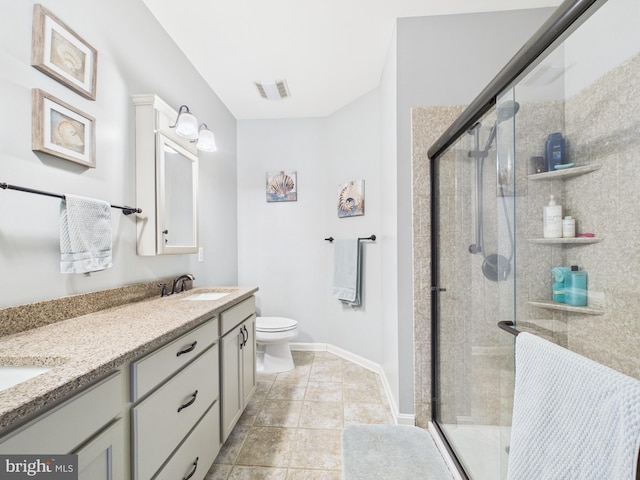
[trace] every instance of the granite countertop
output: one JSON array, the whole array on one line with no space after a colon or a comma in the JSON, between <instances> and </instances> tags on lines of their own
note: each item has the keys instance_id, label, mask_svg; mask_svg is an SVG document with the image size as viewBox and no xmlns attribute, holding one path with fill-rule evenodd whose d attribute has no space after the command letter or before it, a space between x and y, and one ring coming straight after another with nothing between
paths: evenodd
<instances>
[{"instance_id":1,"label":"granite countertop","mask_svg":"<svg viewBox=\"0 0 640 480\"><path fill-rule=\"evenodd\" d=\"M0 392L0 433L30 418L42 408L49 406L112 372L124 364L153 350L224 310L253 295L259 289L255 287L200 287L166 297L156 297L79 316L36 328L0 337L0 366L48 366L53 368L45 373ZM184 300L187 296L204 292L230 292L219 300Z\"/></svg>"}]
</instances>

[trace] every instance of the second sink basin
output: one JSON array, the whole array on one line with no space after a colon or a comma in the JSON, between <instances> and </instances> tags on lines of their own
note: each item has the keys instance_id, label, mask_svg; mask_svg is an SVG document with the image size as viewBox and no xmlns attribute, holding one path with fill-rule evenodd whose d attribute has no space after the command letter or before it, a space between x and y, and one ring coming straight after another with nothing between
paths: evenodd
<instances>
[{"instance_id":1,"label":"second sink basin","mask_svg":"<svg viewBox=\"0 0 640 480\"><path fill-rule=\"evenodd\" d=\"M216 300L228 295L229 295L229 292L202 292L204 293L199 293L188 296L183 300Z\"/></svg>"},{"instance_id":2,"label":"second sink basin","mask_svg":"<svg viewBox=\"0 0 640 480\"><path fill-rule=\"evenodd\" d=\"M53 367L39 366L0 366L0 391L4 390L49 371Z\"/></svg>"}]
</instances>

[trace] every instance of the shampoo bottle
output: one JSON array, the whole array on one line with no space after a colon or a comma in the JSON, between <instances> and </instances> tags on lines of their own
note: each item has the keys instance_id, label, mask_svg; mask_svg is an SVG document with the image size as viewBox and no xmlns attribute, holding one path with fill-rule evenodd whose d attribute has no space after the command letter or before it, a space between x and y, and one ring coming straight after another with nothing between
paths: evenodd
<instances>
[{"instance_id":1,"label":"shampoo bottle","mask_svg":"<svg viewBox=\"0 0 640 480\"><path fill-rule=\"evenodd\" d=\"M560 132L549 134L545 148L545 158L547 165L547 171L554 171L557 165L565 164L565 157L566 153L565 148L565 140Z\"/></svg>"},{"instance_id":2,"label":"shampoo bottle","mask_svg":"<svg viewBox=\"0 0 640 480\"><path fill-rule=\"evenodd\" d=\"M565 303L569 305L578 306L587 306L587 272L583 271L579 271L578 266L573 265L570 272L565 278Z\"/></svg>"},{"instance_id":3,"label":"shampoo bottle","mask_svg":"<svg viewBox=\"0 0 640 480\"><path fill-rule=\"evenodd\" d=\"M551 271L555 281L552 286L552 297L553 301L560 303L565 303L565 280L569 274L571 268L567 267L555 267Z\"/></svg>"},{"instance_id":4,"label":"shampoo bottle","mask_svg":"<svg viewBox=\"0 0 640 480\"><path fill-rule=\"evenodd\" d=\"M548 205L543 208L543 238L562 238L562 206L556 204L554 195L550 195L550 200Z\"/></svg>"},{"instance_id":5,"label":"shampoo bottle","mask_svg":"<svg viewBox=\"0 0 640 480\"><path fill-rule=\"evenodd\" d=\"M565 216L562 224L563 238L575 238L575 220L570 216Z\"/></svg>"}]
</instances>

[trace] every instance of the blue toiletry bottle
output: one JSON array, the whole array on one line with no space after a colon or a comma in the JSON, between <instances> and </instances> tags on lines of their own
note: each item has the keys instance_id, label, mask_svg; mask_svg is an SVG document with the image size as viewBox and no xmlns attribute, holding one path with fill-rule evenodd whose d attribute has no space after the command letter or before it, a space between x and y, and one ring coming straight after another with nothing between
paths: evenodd
<instances>
[{"instance_id":1,"label":"blue toiletry bottle","mask_svg":"<svg viewBox=\"0 0 640 480\"><path fill-rule=\"evenodd\" d=\"M565 303L565 280L569 274L571 270L569 267L554 267L551 271L555 281L552 287L552 297L553 301L560 303Z\"/></svg>"},{"instance_id":2,"label":"blue toiletry bottle","mask_svg":"<svg viewBox=\"0 0 640 480\"><path fill-rule=\"evenodd\" d=\"M574 306L587 306L587 272L583 271L579 271L578 266L574 265L571 266L571 270L565 279L565 303Z\"/></svg>"},{"instance_id":3,"label":"blue toiletry bottle","mask_svg":"<svg viewBox=\"0 0 640 480\"><path fill-rule=\"evenodd\" d=\"M566 148L565 147L565 140L560 132L556 132L549 135L546 142L545 155L547 166L547 171L554 171L556 166L565 163Z\"/></svg>"}]
</instances>

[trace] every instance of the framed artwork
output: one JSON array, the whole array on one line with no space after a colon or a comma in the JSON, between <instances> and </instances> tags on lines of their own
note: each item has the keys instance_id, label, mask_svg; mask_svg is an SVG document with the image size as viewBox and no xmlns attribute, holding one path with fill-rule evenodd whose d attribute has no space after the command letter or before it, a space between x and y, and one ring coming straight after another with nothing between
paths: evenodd
<instances>
[{"instance_id":1,"label":"framed artwork","mask_svg":"<svg viewBox=\"0 0 640 480\"><path fill-rule=\"evenodd\" d=\"M266 175L266 196L267 202L280 202L297 201L297 171L279 171L277 172L268 172Z\"/></svg>"},{"instance_id":2,"label":"framed artwork","mask_svg":"<svg viewBox=\"0 0 640 480\"><path fill-rule=\"evenodd\" d=\"M354 180L340 186L338 190L337 212L339 218L358 216L364 215L364 180Z\"/></svg>"},{"instance_id":3,"label":"framed artwork","mask_svg":"<svg viewBox=\"0 0 640 480\"><path fill-rule=\"evenodd\" d=\"M95 168L95 119L66 103L39 89L32 89L32 150L44 152L68 160L90 167Z\"/></svg>"},{"instance_id":4,"label":"framed artwork","mask_svg":"<svg viewBox=\"0 0 640 480\"><path fill-rule=\"evenodd\" d=\"M32 57L31 62L33 66L88 99L95 100L96 96L97 66L97 51L54 15L41 5L36 3L34 10L32 41Z\"/></svg>"}]
</instances>

